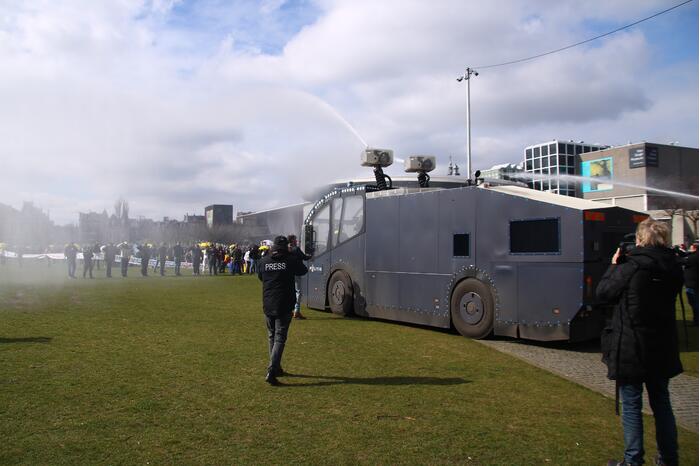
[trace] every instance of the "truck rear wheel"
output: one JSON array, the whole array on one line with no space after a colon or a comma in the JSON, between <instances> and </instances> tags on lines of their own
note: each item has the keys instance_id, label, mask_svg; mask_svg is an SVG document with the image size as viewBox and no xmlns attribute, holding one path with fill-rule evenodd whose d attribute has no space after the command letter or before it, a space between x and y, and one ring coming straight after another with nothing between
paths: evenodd
<instances>
[{"instance_id":1,"label":"truck rear wheel","mask_svg":"<svg viewBox=\"0 0 700 466\"><path fill-rule=\"evenodd\" d=\"M492 294L488 286L476 279L469 278L462 281L457 285L452 293L450 311L453 324L459 333L467 338L482 339L492 334L494 317L494 303Z\"/></svg>"},{"instance_id":2,"label":"truck rear wheel","mask_svg":"<svg viewBox=\"0 0 700 466\"><path fill-rule=\"evenodd\" d=\"M354 304L354 299L352 282L348 274L342 271L336 271L331 277L327 291L328 302L332 312L335 314L343 316L349 316L353 314Z\"/></svg>"}]
</instances>

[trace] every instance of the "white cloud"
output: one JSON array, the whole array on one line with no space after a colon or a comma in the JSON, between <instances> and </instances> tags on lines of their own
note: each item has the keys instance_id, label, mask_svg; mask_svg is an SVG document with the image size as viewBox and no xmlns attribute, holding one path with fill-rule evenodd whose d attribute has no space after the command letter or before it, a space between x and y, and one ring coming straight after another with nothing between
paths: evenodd
<instances>
[{"instance_id":1,"label":"white cloud","mask_svg":"<svg viewBox=\"0 0 700 466\"><path fill-rule=\"evenodd\" d=\"M232 17L231 24L216 34L202 24L172 26L178 1L126 1L116 2L27 2L19 6L0 4L0 156L4 182L1 202L19 205L25 198L49 209L59 222L75 221L77 209L108 209L119 195L129 199L134 214L177 217L200 210L211 202L230 202L241 211L293 203L309 185L366 173L357 163L362 137L371 145L395 148L399 157L410 153L435 153L444 167L448 155L462 158L465 143L464 86L454 80L466 65L487 64L526 56L591 36L586 21L629 21L665 7L665 2L587 2L585 13L578 2L511 2L319 1L317 21L302 25L279 50L264 53L251 42L251 17L259 35L282 41L290 24L281 24L287 4L280 0L203 5L200 18ZM484 69L472 85L475 168L519 159L523 146L549 138L596 140L606 144L653 138L698 144L697 60L650 71L659 59L654 52L664 44L651 44L642 29L634 29L584 47L514 67ZM202 53L197 47L214 37ZM359 139L344 120L358 130Z\"/></svg>"}]
</instances>

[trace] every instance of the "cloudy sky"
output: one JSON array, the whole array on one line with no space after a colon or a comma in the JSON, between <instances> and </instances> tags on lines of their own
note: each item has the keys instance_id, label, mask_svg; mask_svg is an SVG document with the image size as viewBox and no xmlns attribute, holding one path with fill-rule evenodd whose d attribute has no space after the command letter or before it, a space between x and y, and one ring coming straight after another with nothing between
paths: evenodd
<instances>
[{"instance_id":1,"label":"cloudy sky","mask_svg":"<svg viewBox=\"0 0 700 466\"><path fill-rule=\"evenodd\" d=\"M305 1L29 0L0 2L0 202L20 208L22 200L34 201L58 223L76 222L78 211L109 209L120 195L130 201L132 216L181 218L184 213L201 213L209 203L233 203L235 210L254 210L295 203L307 187L370 173L358 165L363 144L394 149L398 157L414 154L436 154L443 175L450 155L465 167L465 88L454 79L468 66L479 67L536 54L594 36L674 5L681 0L571 0L415 1L313 0ZM525 145L555 138L581 140L615 145L644 140L698 147L698 1L641 25L575 49L519 65L484 69L472 82L473 152L474 168L487 168L496 163L520 161ZM388 173L399 174L402 168L397 163Z\"/></svg>"}]
</instances>

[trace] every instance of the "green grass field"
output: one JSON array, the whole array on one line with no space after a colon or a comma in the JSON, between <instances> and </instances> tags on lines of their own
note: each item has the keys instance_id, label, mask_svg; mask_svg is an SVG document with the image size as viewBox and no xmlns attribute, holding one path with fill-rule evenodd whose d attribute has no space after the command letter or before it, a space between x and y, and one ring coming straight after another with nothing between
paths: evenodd
<instances>
[{"instance_id":1,"label":"green grass field","mask_svg":"<svg viewBox=\"0 0 700 466\"><path fill-rule=\"evenodd\" d=\"M595 465L622 454L622 433L612 400L450 332L362 319L343 319L324 312L306 311L309 320L293 322L283 365L293 376L283 378L284 386L271 388L263 381L267 360L266 332L260 306L260 285L255 277L139 277L132 267L129 279L64 280L62 267L25 268L21 270L0 266L0 464L422 464L529 465L534 464ZM679 439L683 464L698 464L698 435L681 429ZM655 452L652 419L647 417L646 446L650 462ZM694 353L697 374L697 338Z\"/></svg>"}]
</instances>

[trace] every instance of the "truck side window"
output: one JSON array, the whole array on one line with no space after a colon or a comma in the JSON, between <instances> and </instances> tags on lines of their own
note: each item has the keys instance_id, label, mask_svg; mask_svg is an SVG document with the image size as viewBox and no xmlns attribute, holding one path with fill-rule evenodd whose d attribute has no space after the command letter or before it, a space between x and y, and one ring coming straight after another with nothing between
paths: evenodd
<instances>
[{"instance_id":1,"label":"truck side window","mask_svg":"<svg viewBox=\"0 0 700 466\"><path fill-rule=\"evenodd\" d=\"M469 234L455 234L453 237L453 256L460 257L469 257L470 253Z\"/></svg>"},{"instance_id":2,"label":"truck side window","mask_svg":"<svg viewBox=\"0 0 700 466\"><path fill-rule=\"evenodd\" d=\"M338 243L338 236L340 232L341 226L341 218L343 202L343 199L339 197L332 200L331 219L331 247L335 247Z\"/></svg>"},{"instance_id":3,"label":"truck side window","mask_svg":"<svg viewBox=\"0 0 700 466\"><path fill-rule=\"evenodd\" d=\"M364 208L364 201L363 196L360 195L356 196L349 196L344 199L344 206L339 237L339 244L359 234L363 226Z\"/></svg>"},{"instance_id":4,"label":"truck side window","mask_svg":"<svg viewBox=\"0 0 700 466\"><path fill-rule=\"evenodd\" d=\"M547 219L519 220L510 222L510 252L518 254L535 254L560 253L560 222L558 218L550 218Z\"/></svg>"},{"instance_id":5,"label":"truck side window","mask_svg":"<svg viewBox=\"0 0 700 466\"><path fill-rule=\"evenodd\" d=\"M314 255L319 255L324 253L328 248L328 244L330 212L330 205L325 205L316 215L312 221L314 232L315 250Z\"/></svg>"}]
</instances>

